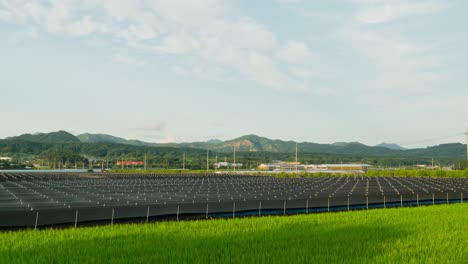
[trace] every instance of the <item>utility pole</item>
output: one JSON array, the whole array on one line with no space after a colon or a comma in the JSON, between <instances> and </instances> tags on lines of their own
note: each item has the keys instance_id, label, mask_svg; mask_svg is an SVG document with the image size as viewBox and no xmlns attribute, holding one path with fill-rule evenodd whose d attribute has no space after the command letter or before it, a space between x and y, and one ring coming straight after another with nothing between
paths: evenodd
<instances>
[{"instance_id":1,"label":"utility pole","mask_svg":"<svg viewBox=\"0 0 468 264\"><path fill-rule=\"evenodd\" d=\"M236 168L236 150L234 145L233 150L234 154L233 152L234 156L234 160L233 167L235 172Z\"/></svg>"},{"instance_id":2,"label":"utility pole","mask_svg":"<svg viewBox=\"0 0 468 264\"><path fill-rule=\"evenodd\" d=\"M185 170L185 151L183 154L183 170Z\"/></svg>"},{"instance_id":3,"label":"utility pole","mask_svg":"<svg viewBox=\"0 0 468 264\"><path fill-rule=\"evenodd\" d=\"M209 170L209 151L207 148L207 164L206 162L207 168L207 173Z\"/></svg>"},{"instance_id":4,"label":"utility pole","mask_svg":"<svg viewBox=\"0 0 468 264\"><path fill-rule=\"evenodd\" d=\"M296 173L298 170L298 145L296 141L295 157L296 164L295 165Z\"/></svg>"},{"instance_id":5,"label":"utility pole","mask_svg":"<svg viewBox=\"0 0 468 264\"><path fill-rule=\"evenodd\" d=\"M147 156L145 153L144 158L144 171L148 170L147 169Z\"/></svg>"},{"instance_id":6,"label":"utility pole","mask_svg":"<svg viewBox=\"0 0 468 264\"><path fill-rule=\"evenodd\" d=\"M432 170L434 170L434 158L432 158Z\"/></svg>"}]
</instances>

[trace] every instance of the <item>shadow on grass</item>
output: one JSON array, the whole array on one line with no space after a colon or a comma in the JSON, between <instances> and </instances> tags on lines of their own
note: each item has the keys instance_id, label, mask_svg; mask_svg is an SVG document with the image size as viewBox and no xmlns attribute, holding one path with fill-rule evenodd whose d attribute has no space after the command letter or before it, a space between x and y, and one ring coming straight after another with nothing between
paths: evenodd
<instances>
[{"instance_id":1,"label":"shadow on grass","mask_svg":"<svg viewBox=\"0 0 468 264\"><path fill-rule=\"evenodd\" d=\"M225 231L219 228L212 229L198 225L192 225L196 230L188 228L177 229L173 227L166 230L138 227L128 235L123 227L99 229L83 229L84 233L79 233L80 229L71 231L62 238L41 238L41 232L31 233L39 239L51 239L49 243L16 250L10 250L4 247L0 250L0 254L5 262L64 263L90 263L115 262L119 263L138 262L173 263L188 262L193 263L222 262L305 263L321 263L326 262L337 263L356 263L371 262L375 257L385 254L386 248L391 247L395 241L411 234L400 226L382 225L351 225L347 227L339 227L316 225L307 222L293 223L277 227L267 228L262 227L258 230L254 227L241 224L233 221L225 223L224 227L228 229L230 224L239 227L232 231ZM98 237L92 234L92 230L102 233ZM258 221L257 225L263 224Z\"/></svg>"}]
</instances>

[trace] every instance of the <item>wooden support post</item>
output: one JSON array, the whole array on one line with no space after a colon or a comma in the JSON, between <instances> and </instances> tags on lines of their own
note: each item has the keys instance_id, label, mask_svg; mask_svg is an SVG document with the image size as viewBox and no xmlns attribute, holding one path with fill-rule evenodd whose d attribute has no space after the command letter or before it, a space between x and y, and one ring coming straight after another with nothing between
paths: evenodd
<instances>
[{"instance_id":1,"label":"wooden support post","mask_svg":"<svg viewBox=\"0 0 468 264\"><path fill-rule=\"evenodd\" d=\"M180 207L178 204L177 209L177 215L176 218L177 216L177 221L179 221L179 213Z\"/></svg>"},{"instance_id":2,"label":"wooden support post","mask_svg":"<svg viewBox=\"0 0 468 264\"><path fill-rule=\"evenodd\" d=\"M416 197L417 199L417 206L419 206L419 195L418 193Z\"/></svg>"},{"instance_id":3,"label":"wooden support post","mask_svg":"<svg viewBox=\"0 0 468 264\"><path fill-rule=\"evenodd\" d=\"M386 196L382 197L384 198L384 208L386 208Z\"/></svg>"},{"instance_id":4,"label":"wooden support post","mask_svg":"<svg viewBox=\"0 0 468 264\"><path fill-rule=\"evenodd\" d=\"M327 209L329 213L330 210L330 199L328 197Z\"/></svg>"},{"instance_id":5,"label":"wooden support post","mask_svg":"<svg viewBox=\"0 0 468 264\"><path fill-rule=\"evenodd\" d=\"M209 210L209 206L207 202L206 207L206 219L208 219Z\"/></svg>"},{"instance_id":6,"label":"wooden support post","mask_svg":"<svg viewBox=\"0 0 468 264\"><path fill-rule=\"evenodd\" d=\"M283 210L283 215L287 214L286 213L286 201L284 201Z\"/></svg>"},{"instance_id":7,"label":"wooden support post","mask_svg":"<svg viewBox=\"0 0 468 264\"><path fill-rule=\"evenodd\" d=\"M309 211L309 202L310 201L306 200L306 212L308 215Z\"/></svg>"},{"instance_id":8,"label":"wooden support post","mask_svg":"<svg viewBox=\"0 0 468 264\"><path fill-rule=\"evenodd\" d=\"M78 219L78 208L75 213L75 220L74 227L76 228L77 227Z\"/></svg>"},{"instance_id":9,"label":"wooden support post","mask_svg":"<svg viewBox=\"0 0 468 264\"><path fill-rule=\"evenodd\" d=\"M149 218L150 208L148 205L147 210L146 219L146 223L150 222L149 221Z\"/></svg>"},{"instance_id":10,"label":"wooden support post","mask_svg":"<svg viewBox=\"0 0 468 264\"><path fill-rule=\"evenodd\" d=\"M36 212L35 225L34 229L37 229L38 224L39 212Z\"/></svg>"},{"instance_id":11,"label":"wooden support post","mask_svg":"<svg viewBox=\"0 0 468 264\"><path fill-rule=\"evenodd\" d=\"M370 208L368 206L368 197L366 194L366 209Z\"/></svg>"},{"instance_id":12,"label":"wooden support post","mask_svg":"<svg viewBox=\"0 0 468 264\"><path fill-rule=\"evenodd\" d=\"M435 195L436 194L432 193L432 203L434 206L435 202Z\"/></svg>"},{"instance_id":13,"label":"wooden support post","mask_svg":"<svg viewBox=\"0 0 468 264\"><path fill-rule=\"evenodd\" d=\"M347 211L351 210L350 209L350 200L348 196L347 201Z\"/></svg>"},{"instance_id":14,"label":"wooden support post","mask_svg":"<svg viewBox=\"0 0 468 264\"><path fill-rule=\"evenodd\" d=\"M259 216L261 216L261 201L259 201Z\"/></svg>"},{"instance_id":15,"label":"wooden support post","mask_svg":"<svg viewBox=\"0 0 468 264\"><path fill-rule=\"evenodd\" d=\"M446 196L446 203L449 204L449 195L447 191Z\"/></svg>"},{"instance_id":16,"label":"wooden support post","mask_svg":"<svg viewBox=\"0 0 468 264\"><path fill-rule=\"evenodd\" d=\"M114 216L115 210L113 207L112 211L111 224L112 226L114 222Z\"/></svg>"},{"instance_id":17,"label":"wooden support post","mask_svg":"<svg viewBox=\"0 0 468 264\"><path fill-rule=\"evenodd\" d=\"M403 207L403 198L401 193L400 196L400 207Z\"/></svg>"},{"instance_id":18,"label":"wooden support post","mask_svg":"<svg viewBox=\"0 0 468 264\"><path fill-rule=\"evenodd\" d=\"M463 199L463 192L461 192L460 194L461 200L460 198L462 204L464 202Z\"/></svg>"},{"instance_id":19,"label":"wooden support post","mask_svg":"<svg viewBox=\"0 0 468 264\"><path fill-rule=\"evenodd\" d=\"M232 215L234 219L235 217L235 201L233 204L233 208Z\"/></svg>"}]
</instances>

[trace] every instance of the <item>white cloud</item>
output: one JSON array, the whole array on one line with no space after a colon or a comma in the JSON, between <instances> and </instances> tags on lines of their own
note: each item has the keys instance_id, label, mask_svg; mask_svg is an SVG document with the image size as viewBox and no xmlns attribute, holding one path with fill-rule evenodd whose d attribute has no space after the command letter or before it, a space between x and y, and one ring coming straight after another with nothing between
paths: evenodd
<instances>
[{"instance_id":1,"label":"white cloud","mask_svg":"<svg viewBox=\"0 0 468 264\"><path fill-rule=\"evenodd\" d=\"M209 23L211 20L222 17L226 11L226 3L222 0L157 0L155 1L149 1L151 6L155 13L160 14L164 18L170 21L191 26Z\"/></svg>"},{"instance_id":2,"label":"white cloud","mask_svg":"<svg viewBox=\"0 0 468 264\"><path fill-rule=\"evenodd\" d=\"M117 54L112 57L112 58L114 61L122 64L139 66L143 66L148 64L146 61L132 56L124 54Z\"/></svg>"},{"instance_id":3,"label":"white cloud","mask_svg":"<svg viewBox=\"0 0 468 264\"><path fill-rule=\"evenodd\" d=\"M76 22L74 22L68 25L67 32L72 35L75 36L83 36L88 35L95 32L100 33L104 33L108 30L106 25L105 25L101 23L95 22L91 16L85 16L80 20Z\"/></svg>"},{"instance_id":4,"label":"white cloud","mask_svg":"<svg viewBox=\"0 0 468 264\"><path fill-rule=\"evenodd\" d=\"M90 39L104 39L112 48L143 51L178 56L178 60L182 62L188 58L196 57L203 63L213 65L213 69L220 68L229 68L265 86L277 89L296 89L309 81L304 76L293 74L298 63L311 53L305 43L297 42L288 42L284 48L278 42L276 35L251 17L233 15L228 2L224 0L75 0L55 0L36 2L16 0L2 0L0 4L0 18L10 22L36 28L40 31ZM147 63L127 55L116 55L114 59L122 63L138 65Z\"/></svg>"},{"instance_id":5,"label":"white cloud","mask_svg":"<svg viewBox=\"0 0 468 264\"><path fill-rule=\"evenodd\" d=\"M393 21L400 18L432 13L437 12L443 9L440 1L421 1L417 0L411 3L398 0L392 1L372 0L355 0L356 6L356 12L340 32L341 38L350 44L352 48L371 63L372 70L365 79L366 84L361 84L364 90L379 90L389 93L410 94L430 91L433 87L434 82L447 78L447 74L443 71L445 64L443 58L437 54L435 44L416 41L404 27L396 25L388 25L384 26L379 24ZM372 23L377 25L370 27L362 24Z\"/></svg>"},{"instance_id":6,"label":"white cloud","mask_svg":"<svg viewBox=\"0 0 468 264\"><path fill-rule=\"evenodd\" d=\"M45 8L39 8L35 10L38 13L33 13L32 16L36 15L36 20L38 20L45 17L46 28L48 32L61 32L65 31L65 21L70 15L71 1L52 1L51 7L47 10L47 12Z\"/></svg>"},{"instance_id":7,"label":"white cloud","mask_svg":"<svg viewBox=\"0 0 468 264\"><path fill-rule=\"evenodd\" d=\"M355 1L359 6L360 10L356 16L356 20L360 23L367 24L375 24L391 22L397 19L417 15L429 14L438 12L447 7L446 4L440 1L428 0L419 0L405 1L401 0L385 1L379 0L375 1L367 0L357 0Z\"/></svg>"},{"instance_id":8,"label":"white cloud","mask_svg":"<svg viewBox=\"0 0 468 264\"><path fill-rule=\"evenodd\" d=\"M162 40L160 45L154 47L154 50L161 53L184 54L193 52L199 49L200 43L193 37L188 35L184 32L179 32L177 33L171 34L167 36Z\"/></svg>"},{"instance_id":9,"label":"white cloud","mask_svg":"<svg viewBox=\"0 0 468 264\"><path fill-rule=\"evenodd\" d=\"M281 89L301 91L305 88L300 84L300 83L290 79L289 77L277 69L275 67L273 60L267 56L258 53L252 52L248 57L248 61L247 68L244 69L245 71L250 77L252 79L267 86L272 87L276 89Z\"/></svg>"},{"instance_id":10,"label":"white cloud","mask_svg":"<svg viewBox=\"0 0 468 264\"><path fill-rule=\"evenodd\" d=\"M306 61L311 58L312 53L304 42L294 41L289 41L286 46L278 51L277 56L284 61L292 64Z\"/></svg>"},{"instance_id":11,"label":"white cloud","mask_svg":"<svg viewBox=\"0 0 468 264\"><path fill-rule=\"evenodd\" d=\"M381 89L395 91L421 91L421 89L426 89L428 83L445 78L444 75L440 70L443 66L443 61L440 57L433 53L431 45L416 42L398 34L387 34L376 31L371 31L355 28L345 33L346 37L350 40L355 50L373 63L375 73L370 80L374 80L374 83L369 83L370 89Z\"/></svg>"}]
</instances>

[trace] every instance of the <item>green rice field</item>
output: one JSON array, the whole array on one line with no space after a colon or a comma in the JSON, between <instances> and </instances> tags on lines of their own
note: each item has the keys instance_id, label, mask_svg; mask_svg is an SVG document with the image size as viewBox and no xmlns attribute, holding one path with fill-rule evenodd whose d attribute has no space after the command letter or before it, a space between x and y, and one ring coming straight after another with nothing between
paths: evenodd
<instances>
[{"instance_id":1,"label":"green rice field","mask_svg":"<svg viewBox=\"0 0 468 264\"><path fill-rule=\"evenodd\" d=\"M289 216L277 216L178 222L159 222L147 224L128 224L81 228L10 231L0 233L0 263L183 263L468 263L468 204L460 204L429 206L414 208L399 208Z\"/></svg>"}]
</instances>

